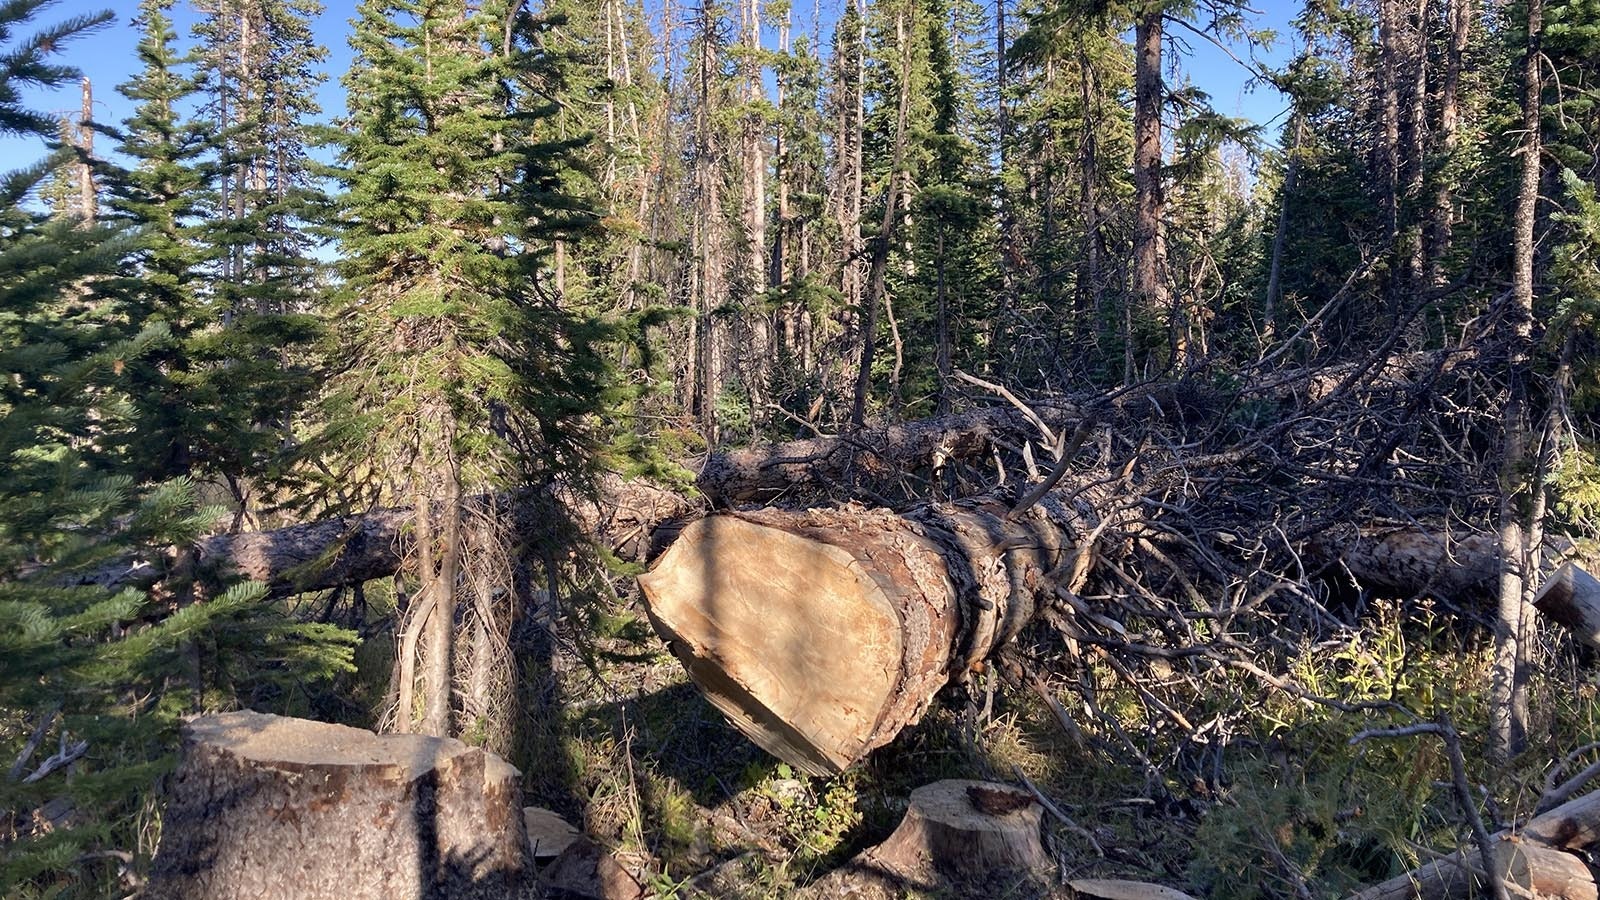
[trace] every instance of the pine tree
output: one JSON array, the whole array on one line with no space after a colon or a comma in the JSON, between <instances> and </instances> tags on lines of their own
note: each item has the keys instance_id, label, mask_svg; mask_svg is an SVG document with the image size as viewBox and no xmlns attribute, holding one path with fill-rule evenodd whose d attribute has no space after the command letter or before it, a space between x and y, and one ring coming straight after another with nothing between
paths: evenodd
<instances>
[{"instance_id":1,"label":"pine tree","mask_svg":"<svg viewBox=\"0 0 1600 900\"><path fill-rule=\"evenodd\" d=\"M606 399L598 326L564 307L551 290L550 252L554 239L572 239L595 220L562 187L572 142L547 139L545 22L526 13L522 4L367 0L361 5L352 41L357 58L345 81L350 111L340 158L346 228L341 232L344 286L336 305L339 374L328 402L329 441L363 497L417 506L415 596L403 634L395 725L441 735L459 729L452 693L458 620L501 633L515 599L493 589L512 580L502 567L517 559L516 540L494 500L474 500L479 494L545 485L553 476L582 477L591 447L586 417ZM493 520L487 533L473 523Z\"/></svg>"},{"instance_id":2,"label":"pine tree","mask_svg":"<svg viewBox=\"0 0 1600 900\"><path fill-rule=\"evenodd\" d=\"M195 483L183 477L153 484L130 473L129 437L143 426L131 373L172 345L173 330L166 322L125 318L140 302L122 297L118 268L153 247L138 230L121 221L90 223L33 212L24 200L52 164L47 163L6 177L0 189L0 740L0 753L15 763L0 784L0 809L37 824L21 829L0 864L0 893L10 896L103 896L112 873L103 861L136 846L157 775L171 765L179 717L190 710L237 705L242 697L293 709L308 684L349 668L350 639L335 630L288 620L260 585L200 582L176 572L154 589L115 584L133 553L167 571L167 548L191 543L220 513L201 504ZM12 1L0 7L0 129L52 136L54 123L17 105L21 83L59 84L75 74L50 59L68 40L109 19L109 15L77 17L23 40L11 32L44 4Z\"/></svg>"}]
</instances>

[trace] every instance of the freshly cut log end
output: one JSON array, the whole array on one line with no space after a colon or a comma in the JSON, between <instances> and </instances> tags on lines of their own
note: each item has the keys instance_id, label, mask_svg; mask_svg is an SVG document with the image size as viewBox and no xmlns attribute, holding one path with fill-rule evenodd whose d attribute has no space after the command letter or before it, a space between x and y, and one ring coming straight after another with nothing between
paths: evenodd
<instances>
[{"instance_id":1,"label":"freshly cut log end","mask_svg":"<svg viewBox=\"0 0 1600 900\"><path fill-rule=\"evenodd\" d=\"M650 573L639 578L652 620L708 699L759 746L815 775L841 771L870 749L876 725L901 686L900 671L905 642L892 586L888 591L857 565L851 553L831 543L743 517L723 515L704 519L689 526Z\"/></svg>"},{"instance_id":2,"label":"freshly cut log end","mask_svg":"<svg viewBox=\"0 0 1600 900\"><path fill-rule=\"evenodd\" d=\"M1003 784L968 780L945 780L920 787L912 793L906 815L894 833L871 853L872 858L911 881L925 881L932 872L959 879L969 879L1000 871L1038 872L1052 865L1040 842L1041 808L1031 795Z\"/></svg>"},{"instance_id":3,"label":"freshly cut log end","mask_svg":"<svg viewBox=\"0 0 1600 900\"><path fill-rule=\"evenodd\" d=\"M1033 613L1033 593L1050 583L1046 575L1066 543L1055 519L1072 516L1053 503L1038 504L1030 521L1009 522L1004 504L977 500L930 507L908 517L853 506L802 512L771 510L713 515L690 525L640 581L652 623L708 699L751 739L777 757L814 775L841 772L918 720L940 688L1015 635Z\"/></svg>"},{"instance_id":4,"label":"freshly cut log end","mask_svg":"<svg viewBox=\"0 0 1600 900\"><path fill-rule=\"evenodd\" d=\"M1068 885L1080 900L1196 900L1191 895L1160 885L1146 882L1118 879L1074 879Z\"/></svg>"},{"instance_id":5,"label":"freshly cut log end","mask_svg":"<svg viewBox=\"0 0 1600 900\"><path fill-rule=\"evenodd\" d=\"M1559 568L1540 589L1533 602L1540 612L1569 630L1574 637L1592 646L1600 647L1600 580L1569 560Z\"/></svg>"},{"instance_id":6,"label":"freshly cut log end","mask_svg":"<svg viewBox=\"0 0 1600 900\"><path fill-rule=\"evenodd\" d=\"M197 718L183 728L183 757L169 792L162 838L145 895L173 900L288 900L292 898L349 900L531 897L534 886L520 800L520 773L497 756L454 740L411 735L379 735L349 727L247 712Z\"/></svg>"},{"instance_id":7,"label":"freshly cut log end","mask_svg":"<svg viewBox=\"0 0 1600 900\"><path fill-rule=\"evenodd\" d=\"M1533 842L1517 840L1500 841L1495 848L1495 869L1511 884L1534 896L1559 900L1597 900L1597 890L1594 878L1587 865L1575 855Z\"/></svg>"}]
</instances>

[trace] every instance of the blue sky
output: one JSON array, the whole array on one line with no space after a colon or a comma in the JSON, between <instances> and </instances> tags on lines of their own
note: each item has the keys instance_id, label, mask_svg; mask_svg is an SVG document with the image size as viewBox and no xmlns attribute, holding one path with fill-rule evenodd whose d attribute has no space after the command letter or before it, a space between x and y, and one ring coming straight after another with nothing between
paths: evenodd
<instances>
[{"instance_id":1,"label":"blue sky","mask_svg":"<svg viewBox=\"0 0 1600 900\"><path fill-rule=\"evenodd\" d=\"M84 9L111 8L117 13L117 22L68 46L65 58L85 72L94 84L97 119L117 123L130 112L130 105L114 88L129 78L138 65L134 51L138 36L130 23L137 11L136 0L120 0L97 4L83 0L63 0L46 9L38 21L49 22ZM1196 36L1174 29L1172 36L1182 42L1184 53L1178 58L1183 73L1197 86L1211 95L1217 111L1269 125L1263 137L1275 140L1277 120L1288 104L1285 98L1268 85L1247 86L1251 74L1224 53ZM335 115L343 111L343 95L338 80L349 66L351 55L345 39L358 0L324 0L327 9L316 24L317 35L330 52L326 67L330 76L318 95L326 115ZM1280 64L1292 54L1290 21L1298 11L1301 0L1259 0L1247 26L1253 30L1272 29L1280 35L1272 49L1255 54L1258 61L1270 65ZM42 151L37 141L0 140L0 171L9 171L36 160ZM78 108L78 91L75 87L54 92L33 92L27 99L35 109L64 112ZM824 35L843 4L852 0L819 0ZM181 0L174 16L184 41L194 17ZM795 3L797 16L810 17L812 3ZM659 0L645 0L653 19ZM1234 46L1234 53L1246 57L1249 48ZM810 22L796 22L796 29L810 30Z\"/></svg>"}]
</instances>

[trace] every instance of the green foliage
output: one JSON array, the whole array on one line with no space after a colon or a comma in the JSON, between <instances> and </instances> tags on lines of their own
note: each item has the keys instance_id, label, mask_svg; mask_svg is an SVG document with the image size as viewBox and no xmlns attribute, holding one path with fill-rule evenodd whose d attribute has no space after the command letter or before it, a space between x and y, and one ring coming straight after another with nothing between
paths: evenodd
<instances>
[{"instance_id":1,"label":"green foliage","mask_svg":"<svg viewBox=\"0 0 1600 900\"><path fill-rule=\"evenodd\" d=\"M142 435L161 430L145 392L155 371L175 368L173 350L199 326L177 315L181 278L172 278L186 261L172 207L144 201L165 189L167 201L194 184L151 135L174 132L147 104L131 126L149 164L125 182L123 216L97 225L32 212L23 199L51 165L8 176L0 209L0 472L0 755L17 762L19 777L0 780L0 808L21 819L5 823L8 844L0 866L0 894L92 897L103 892L89 850L134 848L157 776L171 765L178 719L187 712L253 703L282 709L312 685L348 670L353 639L340 629L293 620L255 584L211 585L170 576L155 590L116 581L134 559L152 562L152 578L167 570L166 548L188 544L213 528L222 511L201 501L202 487L185 477L151 480L152 468L131 457ZM39 3L0 5L0 33L8 40L0 59L0 116L13 123L32 121L12 108L18 81L67 78L67 72L46 63L44 54L81 29L59 26L13 47L10 35ZM162 65L160 3L147 3L147 72L134 91L155 98ZM160 398L176 416L195 414L208 400L176 385ZM27 819L48 805L59 822L39 828Z\"/></svg>"},{"instance_id":2,"label":"green foliage","mask_svg":"<svg viewBox=\"0 0 1600 900\"><path fill-rule=\"evenodd\" d=\"M575 143L550 134L544 96L555 62L543 44L551 22L498 2L479 6L365 2L352 41L358 60L346 79L350 113L340 153L345 228L340 231L343 285L329 313L336 323L334 354L339 375L325 404L327 445L362 479L390 478L398 490L412 466L459 465L465 484L479 489L584 472L593 445L586 419L608 401L608 367L599 350L609 331L552 294L549 261L552 241L580 236L596 219L563 185Z\"/></svg>"}]
</instances>

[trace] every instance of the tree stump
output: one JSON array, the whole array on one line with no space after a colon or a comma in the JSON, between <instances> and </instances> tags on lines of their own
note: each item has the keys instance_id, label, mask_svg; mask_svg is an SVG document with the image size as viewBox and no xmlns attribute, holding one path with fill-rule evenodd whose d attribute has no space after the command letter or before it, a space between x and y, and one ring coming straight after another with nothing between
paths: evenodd
<instances>
[{"instance_id":1,"label":"tree stump","mask_svg":"<svg viewBox=\"0 0 1600 900\"><path fill-rule=\"evenodd\" d=\"M969 780L944 780L920 787L912 793L907 813L893 835L868 854L877 862L910 881L925 881L929 872L968 881L1002 870L1033 872L1053 865L1040 840L1042 809L1030 793L999 783Z\"/></svg>"},{"instance_id":2,"label":"tree stump","mask_svg":"<svg viewBox=\"0 0 1600 900\"><path fill-rule=\"evenodd\" d=\"M145 896L167 900L314 900L467 900L533 897L532 865L524 829L519 772L497 756L454 740L411 735L378 735L354 728L245 711L198 718L183 728L183 757L169 791L162 837Z\"/></svg>"}]
</instances>

